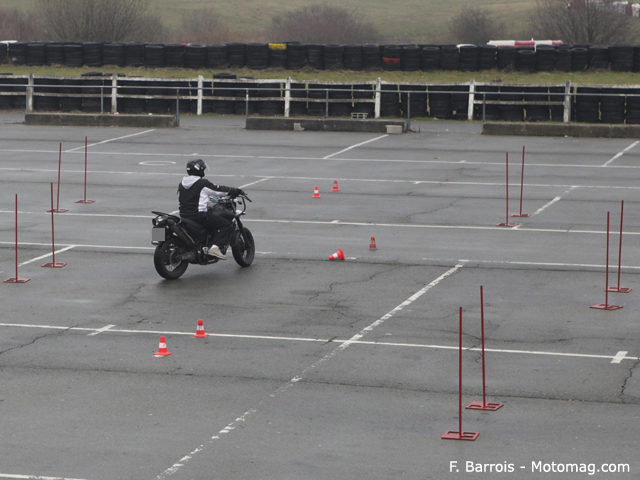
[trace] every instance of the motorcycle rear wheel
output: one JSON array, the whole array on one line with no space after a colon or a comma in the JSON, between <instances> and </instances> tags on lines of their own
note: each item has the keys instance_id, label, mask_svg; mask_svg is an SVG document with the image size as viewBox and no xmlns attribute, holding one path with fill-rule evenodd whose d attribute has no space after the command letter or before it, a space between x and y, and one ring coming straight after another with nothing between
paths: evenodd
<instances>
[{"instance_id":1,"label":"motorcycle rear wheel","mask_svg":"<svg viewBox=\"0 0 640 480\"><path fill-rule=\"evenodd\" d=\"M154 265L159 275L166 279L171 280L178 279L186 270L188 266L188 261L176 258L180 255L186 254L186 250L177 239L169 239L156 247L154 255Z\"/></svg>"},{"instance_id":2,"label":"motorcycle rear wheel","mask_svg":"<svg viewBox=\"0 0 640 480\"><path fill-rule=\"evenodd\" d=\"M233 256L237 264L243 267L249 267L253 261L255 253L255 245L253 237L248 228L244 227L244 234L239 236L237 243L232 248Z\"/></svg>"}]
</instances>

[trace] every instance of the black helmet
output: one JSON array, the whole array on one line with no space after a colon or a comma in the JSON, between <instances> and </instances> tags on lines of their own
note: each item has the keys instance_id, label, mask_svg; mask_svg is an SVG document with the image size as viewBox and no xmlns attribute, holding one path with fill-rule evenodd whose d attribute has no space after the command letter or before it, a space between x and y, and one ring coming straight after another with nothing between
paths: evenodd
<instances>
[{"instance_id":1,"label":"black helmet","mask_svg":"<svg viewBox=\"0 0 640 480\"><path fill-rule=\"evenodd\" d=\"M202 159L195 159L197 160L192 160L187 163L187 174L195 176L204 177L207 166Z\"/></svg>"}]
</instances>

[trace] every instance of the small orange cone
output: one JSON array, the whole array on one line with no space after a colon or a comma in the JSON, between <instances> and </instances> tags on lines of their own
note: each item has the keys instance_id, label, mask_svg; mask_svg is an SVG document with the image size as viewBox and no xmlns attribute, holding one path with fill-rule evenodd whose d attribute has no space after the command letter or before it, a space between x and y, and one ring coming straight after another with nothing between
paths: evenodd
<instances>
[{"instance_id":1,"label":"small orange cone","mask_svg":"<svg viewBox=\"0 0 640 480\"><path fill-rule=\"evenodd\" d=\"M165 335L160 337L159 347L158 351L153 354L155 356L167 356L173 354L167 350Z\"/></svg>"},{"instance_id":2,"label":"small orange cone","mask_svg":"<svg viewBox=\"0 0 640 480\"><path fill-rule=\"evenodd\" d=\"M330 191L340 191L339 187L338 189L338 184L337 180L334 180L334 184L332 190Z\"/></svg>"},{"instance_id":3,"label":"small orange cone","mask_svg":"<svg viewBox=\"0 0 640 480\"><path fill-rule=\"evenodd\" d=\"M319 193L318 187L316 186L314 190L314 194L313 194L312 198L321 198L320 194Z\"/></svg>"},{"instance_id":4,"label":"small orange cone","mask_svg":"<svg viewBox=\"0 0 640 480\"><path fill-rule=\"evenodd\" d=\"M328 258L331 260L338 259L345 260L344 254L342 249L337 249L339 250Z\"/></svg>"},{"instance_id":5,"label":"small orange cone","mask_svg":"<svg viewBox=\"0 0 640 480\"><path fill-rule=\"evenodd\" d=\"M370 243L369 250L377 250L376 244L375 241L375 237L372 236L371 239Z\"/></svg>"},{"instance_id":6,"label":"small orange cone","mask_svg":"<svg viewBox=\"0 0 640 480\"><path fill-rule=\"evenodd\" d=\"M206 334L204 330L203 321L204 320L200 319L198 321L196 334L191 336L197 338L204 338L209 336L209 334Z\"/></svg>"}]
</instances>

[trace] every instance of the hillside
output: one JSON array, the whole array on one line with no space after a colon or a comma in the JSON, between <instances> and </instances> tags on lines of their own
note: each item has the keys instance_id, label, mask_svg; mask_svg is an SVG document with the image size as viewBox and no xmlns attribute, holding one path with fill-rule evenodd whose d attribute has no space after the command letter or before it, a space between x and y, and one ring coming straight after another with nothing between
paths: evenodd
<instances>
[{"instance_id":1,"label":"hillside","mask_svg":"<svg viewBox=\"0 0 640 480\"><path fill-rule=\"evenodd\" d=\"M392 43L398 42L427 43L446 42L448 33L447 23L467 6L485 7L493 12L508 24L513 37L523 36L527 30L529 13L535 5L535 0L405 0L401 2L385 0L342 0L336 4L356 10L363 20L371 22L385 37L385 41ZM152 7L161 17L168 26L177 26L182 14L190 10L211 9L219 14L234 36L231 40L242 41L284 41L296 39L269 39L263 31L269 26L273 17L281 13L314 3L322 3L321 0L235 0L231 2L224 2L217 0L191 0L187 2L178 2L174 0L151 0ZM0 0L0 8L17 8L23 10L29 9L31 2L22 0Z\"/></svg>"}]
</instances>

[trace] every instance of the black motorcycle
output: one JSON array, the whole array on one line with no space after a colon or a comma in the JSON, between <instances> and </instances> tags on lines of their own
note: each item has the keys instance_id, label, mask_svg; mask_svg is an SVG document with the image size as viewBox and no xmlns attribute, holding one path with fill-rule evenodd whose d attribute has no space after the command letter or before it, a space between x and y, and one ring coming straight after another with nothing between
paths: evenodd
<instances>
[{"instance_id":1,"label":"black motorcycle","mask_svg":"<svg viewBox=\"0 0 640 480\"><path fill-rule=\"evenodd\" d=\"M200 224L192 220L161 212L153 211L156 216L152 221L152 244L156 245L154 256L154 264L157 271L163 278L171 280L179 278L186 270L189 264L206 265L216 263L221 259L207 254L208 250L212 245L212 235ZM249 229L243 226L240 217L245 214L247 201L252 202L245 194L236 199L228 196L211 197L208 208L225 208L234 214L228 245L218 245L224 255L230 246L235 262L242 267L249 267L254 259L255 251L255 246L253 237ZM237 205L243 205L242 211L237 209Z\"/></svg>"}]
</instances>

